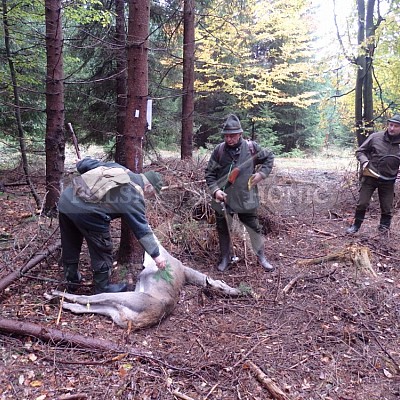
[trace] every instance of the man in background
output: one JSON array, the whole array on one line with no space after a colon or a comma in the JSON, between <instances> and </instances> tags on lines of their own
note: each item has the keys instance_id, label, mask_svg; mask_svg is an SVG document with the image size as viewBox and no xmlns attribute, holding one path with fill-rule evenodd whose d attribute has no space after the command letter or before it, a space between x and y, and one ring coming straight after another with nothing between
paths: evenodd
<instances>
[{"instance_id":1,"label":"man in background","mask_svg":"<svg viewBox=\"0 0 400 400\"><path fill-rule=\"evenodd\" d=\"M373 193L377 188L378 192L381 213L380 222L378 228L380 232L388 232L392 218L395 183L400 165L400 115L396 115L392 118L387 120L387 129L371 134L356 151L356 155L361 167L361 182L354 220L353 224L347 228L346 233L351 234L357 233L362 224Z\"/></svg>"},{"instance_id":2,"label":"man in background","mask_svg":"<svg viewBox=\"0 0 400 400\"><path fill-rule=\"evenodd\" d=\"M239 220L243 223L250 237L252 247L261 266L267 271L273 271L274 267L267 261L264 252L264 240L257 214L257 210L260 205L257 185L269 175L273 166L274 156L271 150L263 149L255 142L246 140L242 138L243 131L237 115L231 114L227 118L223 128L224 142L219 144L214 150L209 160L205 173L206 182L212 196L212 206L216 214L216 226L218 235L221 258L217 268L221 272L226 271L231 263L232 253L230 228L234 214L238 215Z\"/></svg>"}]
</instances>

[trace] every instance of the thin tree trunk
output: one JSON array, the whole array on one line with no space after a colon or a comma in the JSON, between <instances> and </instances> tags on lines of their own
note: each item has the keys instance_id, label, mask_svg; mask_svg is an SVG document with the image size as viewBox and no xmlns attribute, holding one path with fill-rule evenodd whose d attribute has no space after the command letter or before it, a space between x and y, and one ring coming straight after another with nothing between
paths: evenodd
<instances>
[{"instance_id":1,"label":"thin tree trunk","mask_svg":"<svg viewBox=\"0 0 400 400\"><path fill-rule=\"evenodd\" d=\"M365 64L364 93L364 116L366 136L374 132L374 120L373 97L373 59L375 47L375 27L373 18L374 12L375 0L367 0L366 19L366 24L365 28L366 32L366 40L365 49L366 53L365 58L366 59Z\"/></svg>"},{"instance_id":2,"label":"thin tree trunk","mask_svg":"<svg viewBox=\"0 0 400 400\"><path fill-rule=\"evenodd\" d=\"M26 181L30 188L31 192L36 204L37 208L41 208L41 201L35 189L31 179L29 169L27 157L25 138L21 120L21 116L19 92L17 81L17 77L11 52L11 47L10 43L11 41L8 20L8 13L7 2L6 0L2 0L2 14L5 46L8 63L13 87L15 116L17 127L19 143L24 174Z\"/></svg>"},{"instance_id":3,"label":"thin tree trunk","mask_svg":"<svg viewBox=\"0 0 400 400\"><path fill-rule=\"evenodd\" d=\"M365 73L365 55L363 49L363 44L365 41L365 4L364 0L357 0L358 20L358 30L357 41L359 49L358 50L358 55L356 61L357 71L356 76L355 99L355 122L356 134L358 145L362 144L362 143L366 138L364 134L363 105L363 85Z\"/></svg>"},{"instance_id":4,"label":"thin tree trunk","mask_svg":"<svg viewBox=\"0 0 400 400\"><path fill-rule=\"evenodd\" d=\"M116 49L116 69L117 74L116 83L117 101L116 99L117 109L117 121L116 150L115 160L122 165L126 165L126 157L124 143L124 130L126 114L127 94L127 66L126 43L125 18L125 0L115 0L116 24L116 33L115 37Z\"/></svg>"},{"instance_id":5,"label":"thin tree trunk","mask_svg":"<svg viewBox=\"0 0 400 400\"><path fill-rule=\"evenodd\" d=\"M376 44L375 37L375 33L376 29L382 20L378 14L377 24L374 24L374 16L375 0L367 0L367 4L364 0L357 0L358 22L358 33L357 40L359 51L356 61L357 71L355 97L355 122L357 142L360 146L365 140L374 130L373 83L373 57Z\"/></svg>"},{"instance_id":6,"label":"thin tree trunk","mask_svg":"<svg viewBox=\"0 0 400 400\"><path fill-rule=\"evenodd\" d=\"M46 34L47 68L46 85L46 112L47 116L46 129L46 197L44 212L48 215L55 215L57 211L57 204L61 190L61 180L64 172L65 152L65 147L64 124L65 120L64 99L64 92L63 49L62 12L61 0L45 0Z\"/></svg>"},{"instance_id":7,"label":"thin tree trunk","mask_svg":"<svg viewBox=\"0 0 400 400\"><path fill-rule=\"evenodd\" d=\"M182 109L182 127L181 150L181 159L187 159L192 157L193 136L194 108L194 62L195 40L195 4L194 0L184 0L184 27L183 50L183 86Z\"/></svg>"}]
</instances>

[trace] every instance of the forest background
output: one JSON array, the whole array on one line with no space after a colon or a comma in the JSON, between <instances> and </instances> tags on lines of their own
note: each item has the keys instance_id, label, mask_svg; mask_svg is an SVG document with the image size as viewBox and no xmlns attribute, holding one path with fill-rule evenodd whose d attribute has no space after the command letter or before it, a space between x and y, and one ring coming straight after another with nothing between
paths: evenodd
<instances>
[{"instance_id":1,"label":"forest background","mask_svg":"<svg viewBox=\"0 0 400 400\"><path fill-rule=\"evenodd\" d=\"M0 399L92 398L145 399L263 399L273 397L265 388L265 373L284 390L284 399L393 400L399 398L399 245L398 201L389 239L378 235L374 226L379 210L375 202L361 232L355 238L342 234L351 221L357 192L354 150L371 132L384 128L387 117L399 112L399 81L400 9L398 0L232 0L158 0L1 0L0 43L0 227L1 356ZM83 155L94 144L98 158L117 160L137 173L148 167L161 171L169 187L158 200L148 204L149 219L166 248L181 261L205 273L216 276L217 243L203 171L211 149L221 140L221 128L228 113L239 115L246 136L273 150L279 161L261 191L266 197L260 210L268 255L278 270L270 275L258 268L241 231L234 225L233 238L241 261L221 278L237 288L244 283L257 294L249 299L228 299L197 288L184 288L175 312L159 325L130 335L99 316L79 316L63 312L42 295L62 286L56 216L59 193L75 172L72 127ZM121 239L114 279L120 278L126 265L140 265L138 246L123 226L113 226L113 237ZM80 290L90 293L91 271L87 254L83 251L80 268L86 279ZM103 350L84 350L82 338L98 340ZM334 157L348 154L353 163L351 173ZM248 359L262 368L258 383L250 373ZM355 255L361 255L370 268L361 270ZM113 344L118 343L127 353L115 357ZM324 163L310 166L314 156L322 156ZM50 329L54 336L42 337Z\"/></svg>"},{"instance_id":2,"label":"forest background","mask_svg":"<svg viewBox=\"0 0 400 400\"><path fill-rule=\"evenodd\" d=\"M72 122L81 144L97 143L115 154L118 141L124 134L123 122L131 116L125 111L133 97L128 91L128 85L138 83L142 75L149 73L141 99L148 101L151 126L145 122L129 134L142 138L138 147L145 149L181 149L182 158L192 157L192 147L201 151L212 148L220 139L220 130L227 113L238 113L246 134L283 156L317 153L326 148L355 146L355 133L366 136L373 130L379 129L398 106L399 34L399 2L395 0L354 1L351 8L335 1L319 2L308 0L280 1L157 1L149 2L99 1L3 1L2 5L0 88L0 131L2 164L8 159L15 163L12 154L45 155L62 159L65 140L70 141L70 134L65 125ZM139 58L130 59L132 70L128 68L129 50L136 46L145 54L148 66L136 67ZM135 32L148 19L149 25L145 29L142 43L135 42Z\"/></svg>"}]
</instances>

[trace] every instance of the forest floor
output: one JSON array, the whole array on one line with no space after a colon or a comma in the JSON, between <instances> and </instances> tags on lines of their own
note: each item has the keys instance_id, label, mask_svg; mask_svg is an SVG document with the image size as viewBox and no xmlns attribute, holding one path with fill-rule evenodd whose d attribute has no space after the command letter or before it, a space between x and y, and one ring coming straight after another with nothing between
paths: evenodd
<instances>
[{"instance_id":1,"label":"forest floor","mask_svg":"<svg viewBox=\"0 0 400 400\"><path fill-rule=\"evenodd\" d=\"M156 234L166 249L185 264L235 287L245 285L253 290L254 296L235 298L224 297L195 286L184 286L177 306L171 314L156 326L130 333L117 326L107 317L89 314L76 315L49 302L43 295L55 289L63 289L59 252L55 252L7 286L0 296L1 320L35 324L42 332L50 328L116 344L128 350L123 353L92 349L53 340L43 340L34 335L0 329L0 399L37 399L138 399L255 400L274 399L307 400L392 400L400 398L400 209L397 196L391 232L386 236L378 232L379 206L375 195L362 230L352 236L345 235L345 228L351 223L357 195L356 162L350 157L317 159L277 159L273 172L260 189L261 197L260 219L263 224L268 258L278 269L268 274L256 263L240 224L235 220L233 240L240 261L224 273L217 272L218 246L203 173L206 160L198 158L189 163L172 158L153 160L150 168L160 171L170 186L179 184L182 188L167 190L155 201L148 203L148 216ZM39 216L26 186L8 186L20 180L19 169L1 173L0 180L5 186L5 192L1 193L0 260L0 281L21 268L37 255L59 240L58 221ZM91 278L87 250L83 248L81 270L86 282L78 293L91 294ZM35 181L42 197L44 193L43 171L38 170ZM123 275L123 268L116 264L112 279L119 280ZM281 397L271 397L271 382L282 391ZM113 233L117 249L119 226L113 222Z\"/></svg>"}]
</instances>

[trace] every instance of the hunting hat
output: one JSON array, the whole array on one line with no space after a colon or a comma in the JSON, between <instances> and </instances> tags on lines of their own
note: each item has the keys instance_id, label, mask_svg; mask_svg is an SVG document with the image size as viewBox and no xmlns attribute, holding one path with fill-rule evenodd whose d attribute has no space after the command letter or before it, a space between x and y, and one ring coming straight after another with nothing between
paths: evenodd
<instances>
[{"instance_id":1,"label":"hunting hat","mask_svg":"<svg viewBox=\"0 0 400 400\"><path fill-rule=\"evenodd\" d=\"M386 121L398 124L400 124L400 115L398 114L395 115L391 118L390 118Z\"/></svg>"},{"instance_id":2,"label":"hunting hat","mask_svg":"<svg viewBox=\"0 0 400 400\"><path fill-rule=\"evenodd\" d=\"M163 185L163 181L161 176L158 172L152 171L148 171L143 173L144 176L150 183L154 188L157 193L159 194Z\"/></svg>"},{"instance_id":3,"label":"hunting hat","mask_svg":"<svg viewBox=\"0 0 400 400\"><path fill-rule=\"evenodd\" d=\"M227 118L223 127L222 133L225 135L226 134L232 134L243 133L243 130L239 119L236 115L232 114L230 114Z\"/></svg>"}]
</instances>

